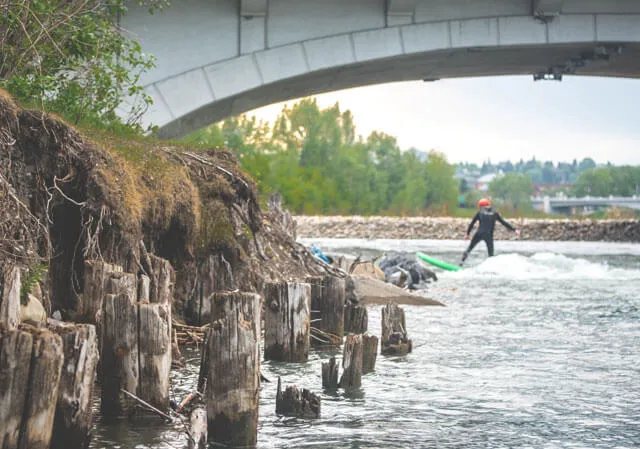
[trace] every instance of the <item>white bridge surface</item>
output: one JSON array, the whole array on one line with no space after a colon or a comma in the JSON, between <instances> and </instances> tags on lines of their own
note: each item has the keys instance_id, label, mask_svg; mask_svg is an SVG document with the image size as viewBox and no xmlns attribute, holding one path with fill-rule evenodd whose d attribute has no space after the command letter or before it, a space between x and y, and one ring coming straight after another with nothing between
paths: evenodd
<instances>
[{"instance_id":1,"label":"white bridge surface","mask_svg":"<svg viewBox=\"0 0 640 449\"><path fill-rule=\"evenodd\" d=\"M624 197L617 197L613 196L605 197L568 197L564 196L560 197L552 197L547 196L543 197L532 197L531 201L534 208L542 210L546 213L550 213L556 211L565 211L574 208L596 208L617 206L640 210L640 196Z\"/></svg>"},{"instance_id":2,"label":"white bridge surface","mask_svg":"<svg viewBox=\"0 0 640 449\"><path fill-rule=\"evenodd\" d=\"M526 74L542 78L560 79L566 75L640 77L640 1L636 0L174 0L169 8L152 15L132 2L121 22L122 28L141 44L144 51L157 57L157 67L143 77L143 85L155 102L143 117L143 123L159 125L161 138L179 137L223 118L273 103L309 95L359 86L409 80L436 80L444 78Z\"/></svg>"}]
</instances>

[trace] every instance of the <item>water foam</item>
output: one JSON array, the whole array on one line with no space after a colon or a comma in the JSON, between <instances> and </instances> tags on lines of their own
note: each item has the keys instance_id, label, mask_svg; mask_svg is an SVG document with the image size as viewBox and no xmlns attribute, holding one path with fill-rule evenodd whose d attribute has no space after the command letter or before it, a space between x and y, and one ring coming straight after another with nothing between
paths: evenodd
<instances>
[{"instance_id":1,"label":"water foam","mask_svg":"<svg viewBox=\"0 0 640 449\"><path fill-rule=\"evenodd\" d=\"M542 253L536 253L528 257L520 254L504 254L488 258L480 264L451 274L456 277L471 278L480 276L487 277L514 279L607 279L630 280L640 280L640 270L636 270L612 267L604 263L598 263L580 258L573 258L554 253L546 252Z\"/></svg>"}]
</instances>

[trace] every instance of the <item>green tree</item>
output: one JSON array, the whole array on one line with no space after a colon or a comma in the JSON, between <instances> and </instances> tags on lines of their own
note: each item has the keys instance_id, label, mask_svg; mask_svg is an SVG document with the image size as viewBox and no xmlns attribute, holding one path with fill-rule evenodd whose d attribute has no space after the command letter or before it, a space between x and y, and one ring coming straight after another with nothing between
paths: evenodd
<instances>
[{"instance_id":1,"label":"green tree","mask_svg":"<svg viewBox=\"0 0 640 449\"><path fill-rule=\"evenodd\" d=\"M139 44L125 36L116 24L117 17L126 12L125 0L114 0L108 3L98 0L69 1L49 0L6 0L0 3L0 87L7 89L20 101L39 104L45 109L60 113L75 121L89 120L101 125L121 125L123 121L116 112L117 108L127 107L130 113L125 124L137 129L138 119L152 101L139 84L141 74L153 67L153 59L142 52ZM167 4L161 0L139 1L152 11Z\"/></svg>"},{"instance_id":2,"label":"green tree","mask_svg":"<svg viewBox=\"0 0 640 449\"><path fill-rule=\"evenodd\" d=\"M531 178L525 174L517 173L508 173L501 177L495 178L489 185L489 190L493 197L512 209L523 212L527 211L531 209L531 195L533 191L533 187Z\"/></svg>"}]
</instances>

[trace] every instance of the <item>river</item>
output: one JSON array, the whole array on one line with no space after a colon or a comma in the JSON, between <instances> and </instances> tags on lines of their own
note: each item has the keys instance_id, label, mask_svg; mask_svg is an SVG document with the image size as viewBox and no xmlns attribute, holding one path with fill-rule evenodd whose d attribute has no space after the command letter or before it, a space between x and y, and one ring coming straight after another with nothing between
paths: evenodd
<instances>
[{"instance_id":1,"label":"river","mask_svg":"<svg viewBox=\"0 0 640 449\"><path fill-rule=\"evenodd\" d=\"M482 242L469 257L466 269L456 273L437 271L439 280L424 293L445 303L447 307L406 306L408 335L414 341L414 351L405 357L378 357L375 372L364 376L361 390L349 394L322 392L319 365L333 353L312 350L307 364L262 363L262 372L271 382L262 384L260 405L259 448L571 448L640 448L640 245L607 243L551 242L497 242L496 246L497 257L487 259ZM153 419L107 424L97 421L92 448L164 448L187 447L182 427L168 427ZM303 239L302 244L315 244L328 254L369 257L396 250L419 250L450 262L457 262L465 244L461 241L322 239ZM295 384L322 394L322 419L312 420L278 417L275 413L276 377L280 376L285 384ZM178 400L196 386L198 362L194 359L186 369L173 372L173 395ZM369 308L369 332L380 335L380 306ZM196 350L187 350L185 357L195 359L199 355Z\"/></svg>"}]
</instances>

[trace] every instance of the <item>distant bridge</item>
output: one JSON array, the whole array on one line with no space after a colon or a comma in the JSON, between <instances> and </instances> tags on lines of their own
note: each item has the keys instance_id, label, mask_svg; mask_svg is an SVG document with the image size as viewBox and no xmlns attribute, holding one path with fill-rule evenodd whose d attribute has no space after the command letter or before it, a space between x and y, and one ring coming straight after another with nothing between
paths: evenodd
<instances>
[{"instance_id":1,"label":"distant bridge","mask_svg":"<svg viewBox=\"0 0 640 449\"><path fill-rule=\"evenodd\" d=\"M623 207L636 210L640 210L640 196L635 196L629 197L617 197L613 196L605 197L551 197L547 196L541 197L532 197L531 201L534 208L548 213L567 213L574 209L592 210L593 209L607 207Z\"/></svg>"},{"instance_id":2,"label":"distant bridge","mask_svg":"<svg viewBox=\"0 0 640 449\"><path fill-rule=\"evenodd\" d=\"M158 125L160 138L179 137L224 118L273 103L321 93L360 86L399 81L418 80L433 81L446 78L527 74L536 79L561 79L565 75L640 77L640 0L180 0L153 16L134 2L128 2L129 9L120 25L142 45L142 50L157 57L157 67L142 77L142 85L155 102L142 118L144 123Z\"/></svg>"}]
</instances>

